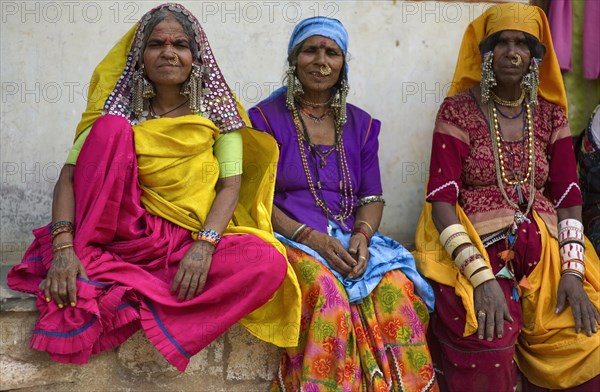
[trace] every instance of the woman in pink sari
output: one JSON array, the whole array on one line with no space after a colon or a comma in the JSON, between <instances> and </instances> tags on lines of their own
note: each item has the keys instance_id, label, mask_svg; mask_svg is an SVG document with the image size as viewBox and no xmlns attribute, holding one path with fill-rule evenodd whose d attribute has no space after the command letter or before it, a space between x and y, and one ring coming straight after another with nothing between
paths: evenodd
<instances>
[{"instance_id":1,"label":"woman in pink sari","mask_svg":"<svg viewBox=\"0 0 600 392\"><path fill-rule=\"evenodd\" d=\"M285 348L296 344L299 319L299 290L293 271L288 268L282 247L273 237L270 221L273 193L270 168L245 179L244 167L273 168L277 158L275 142L267 135L246 129L247 117L232 94L214 58L207 39L196 18L178 4L164 4L150 11L120 40L97 67L92 78L89 103L77 130L76 141L55 188L51 224L34 231L35 239L20 264L12 269L7 279L11 288L36 294L40 318L32 334L31 348L48 352L58 362L86 363L91 355L118 346L140 328L171 364L183 372L191 357L239 321L257 337Z\"/></svg>"}]
</instances>

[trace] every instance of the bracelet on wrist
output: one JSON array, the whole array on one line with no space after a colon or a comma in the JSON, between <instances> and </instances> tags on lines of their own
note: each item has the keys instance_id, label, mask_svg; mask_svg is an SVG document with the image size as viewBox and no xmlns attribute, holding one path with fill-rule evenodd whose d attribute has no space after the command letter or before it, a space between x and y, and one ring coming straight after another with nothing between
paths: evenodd
<instances>
[{"instance_id":1,"label":"bracelet on wrist","mask_svg":"<svg viewBox=\"0 0 600 392\"><path fill-rule=\"evenodd\" d=\"M363 220L359 220L355 223L358 224L356 225L363 224L370 230L371 235L372 235L376 232L375 231L373 228L367 221Z\"/></svg>"},{"instance_id":2,"label":"bracelet on wrist","mask_svg":"<svg viewBox=\"0 0 600 392\"><path fill-rule=\"evenodd\" d=\"M206 228L203 228L196 233L194 232L191 234L193 239L196 241L203 241L207 242L211 244L216 248L222 238L222 236L214 230Z\"/></svg>"},{"instance_id":3,"label":"bracelet on wrist","mask_svg":"<svg viewBox=\"0 0 600 392\"><path fill-rule=\"evenodd\" d=\"M371 237L369 235L366 231L360 227L354 227L352 231L352 234L360 234L364 236L367 242L367 244L370 244Z\"/></svg>"},{"instance_id":4,"label":"bracelet on wrist","mask_svg":"<svg viewBox=\"0 0 600 392\"><path fill-rule=\"evenodd\" d=\"M52 249L53 253L57 252L61 250L74 247L73 243L58 243L60 244L53 245Z\"/></svg>"},{"instance_id":5,"label":"bracelet on wrist","mask_svg":"<svg viewBox=\"0 0 600 392\"><path fill-rule=\"evenodd\" d=\"M297 236L295 242L302 243L307 239L312 231L314 231L314 229L309 226L305 226Z\"/></svg>"},{"instance_id":6,"label":"bracelet on wrist","mask_svg":"<svg viewBox=\"0 0 600 392\"><path fill-rule=\"evenodd\" d=\"M290 238L292 241L296 241L296 240L299 235L307 226L306 224L300 224L293 233Z\"/></svg>"}]
</instances>

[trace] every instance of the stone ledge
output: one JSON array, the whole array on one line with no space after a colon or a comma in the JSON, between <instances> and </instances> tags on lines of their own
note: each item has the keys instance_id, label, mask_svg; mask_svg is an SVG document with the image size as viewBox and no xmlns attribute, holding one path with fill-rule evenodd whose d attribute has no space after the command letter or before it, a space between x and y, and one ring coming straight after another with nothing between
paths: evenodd
<instances>
[{"instance_id":1,"label":"stone ledge","mask_svg":"<svg viewBox=\"0 0 600 392\"><path fill-rule=\"evenodd\" d=\"M30 336L38 316L37 311L19 310L35 306L33 298L8 299L3 296L4 309L0 315L0 391L17 390L25 392L46 391L50 389L57 392L78 390L97 391L218 391L238 392L267 391L277 368L280 356L278 348L255 338L239 325L234 325L230 330L192 358L186 372L182 373L167 363L160 353L148 342L141 331L135 334L118 348L92 357L89 364L83 365L60 364L52 361L47 354L29 349Z\"/></svg>"}]
</instances>

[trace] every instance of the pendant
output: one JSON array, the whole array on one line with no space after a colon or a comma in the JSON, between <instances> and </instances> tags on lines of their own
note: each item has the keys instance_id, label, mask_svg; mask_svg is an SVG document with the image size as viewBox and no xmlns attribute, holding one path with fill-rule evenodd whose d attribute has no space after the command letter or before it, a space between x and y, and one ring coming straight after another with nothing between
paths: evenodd
<instances>
[{"instance_id":1,"label":"pendant","mask_svg":"<svg viewBox=\"0 0 600 392\"><path fill-rule=\"evenodd\" d=\"M325 158L321 156L320 159L320 166L322 169L325 168L326 164L326 162Z\"/></svg>"}]
</instances>

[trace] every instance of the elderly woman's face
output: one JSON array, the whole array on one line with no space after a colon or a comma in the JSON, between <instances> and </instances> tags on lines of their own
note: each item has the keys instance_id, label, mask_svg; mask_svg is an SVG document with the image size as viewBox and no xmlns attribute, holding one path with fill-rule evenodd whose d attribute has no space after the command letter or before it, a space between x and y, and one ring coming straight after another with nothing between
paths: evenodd
<instances>
[{"instance_id":1,"label":"elderly woman's face","mask_svg":"<svg viewBox=\"0 0 600 392\"><path fill-rule=\"evenodd\" d=\"M190 40L180 23L172 16L172 15L168 15L159 23L156 26L148 38L146 47L143 54L143 61L147 77L156 86L175 86L180 85L186 81L191 72L193 59L192 52L189 45Z\"/></svg>"},{"instance_id":2,"label":"elderly woman's face","mask_svg":"<svg viewBox=\"0 0 600 392\"><path fill-rule=\"evenodd\" d=\"M494 48L493 68L497 81L500 85L505 84L511 84L520 83L522 78L528 71L531 55L523 32L512 30L506 30L501 33L498 42Z\"/></svg>"},{"instance_id":3,"label":"elderly woman's face","mask_svg":"<svg viewBox=\"0 0 600 392\"><path fill-rule=\"evenodd\" d=\"M329 90L335 85L339 78L344 64L344 59L343 52L333 40L320 36L312 36L304 41L297 57L297 76L302 85L305 92L319 92ZM331 67L331 73L328 75L321 74L320 68L325 65Z\"/></svg>"}]
</instances>

